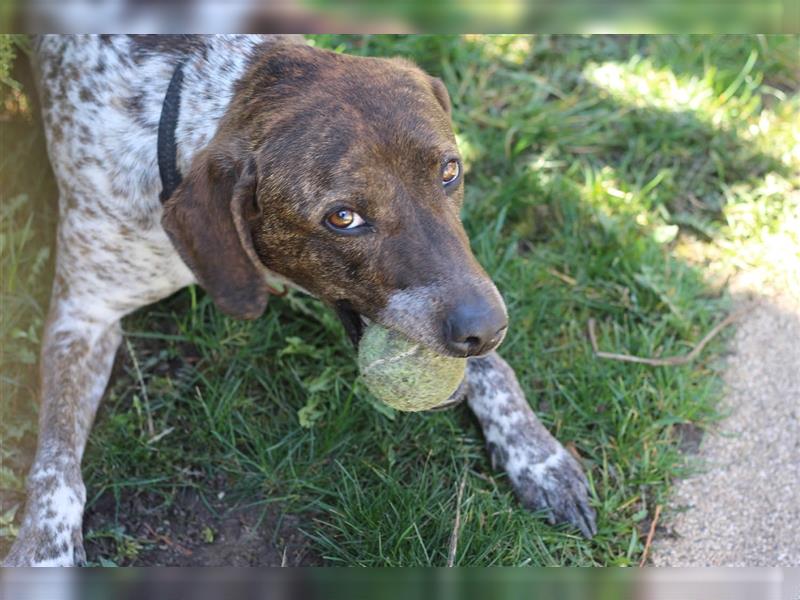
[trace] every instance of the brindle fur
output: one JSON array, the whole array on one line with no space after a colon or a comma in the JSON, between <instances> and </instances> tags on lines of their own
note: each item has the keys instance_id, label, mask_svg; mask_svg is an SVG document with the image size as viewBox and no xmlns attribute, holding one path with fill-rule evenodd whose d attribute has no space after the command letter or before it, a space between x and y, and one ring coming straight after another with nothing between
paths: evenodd
<instances>
[{"instance_id":1,"label":"brindle fur","mask_svg":"<svg viewBox=\"0 0 800 600\"><path fill-rule=\"evenodd\" d=\"M156 301L191 283L201 283L222 310L237 317L256 318L268 304L267 278L285 281L329 303L398 329L427 346L444 352L442 317L464 298L483 297L504 311L499 293L473 256L459 218L464 182L443 189L439 176L443 159L459 155L449 121L450 102L443 85L407 61L354 57L313 49L292 36L45 36L36 40L36 65L49 154L60 189L56 272L41 358L42 387L39 442L28 482L28 500L20 532L4 565L72 565L84 561L81 530L85 491L79 468L83 450L121 338L120 318L138 308ZM470 362L464 391L487 436L494 461L508 470L512 484L528 507L547 510L554 520L572 522L587 535L594 533L594 514L588 504L586 481L577 464L535 419L511 371L493 351L503 338L501 333ZM162 208L156 156L156 136L161 103L177 62L184 62L184 83L176 132L178 165L185 180ZM358 211L374 226L363 234L339 235L322 225L326 214L344 204Z\"/></svg>"}]
</instances>

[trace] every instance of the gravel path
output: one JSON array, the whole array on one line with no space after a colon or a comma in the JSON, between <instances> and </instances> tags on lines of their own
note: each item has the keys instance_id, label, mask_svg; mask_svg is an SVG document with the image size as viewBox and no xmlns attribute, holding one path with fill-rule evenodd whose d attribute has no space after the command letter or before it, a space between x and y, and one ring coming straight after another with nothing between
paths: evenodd
<instances>
[{"instance_id":1,"label":"gravel path","mask_svg":"<svg viewBox=\"0 0 800 600\"><path fill-rule=\"evenodd\" d=\"M706 432L697 457L704 466L700 474L678 482L670 506L666 507L653 549L653 564L660 566L800 566L800 296L785 291L776 293L760 289L755 308L739 321L727 363L725 378L727 389L723 410L731 413L714 432ZM742 293L740 303L748 301Z\"/></svg>"}]
</instances>

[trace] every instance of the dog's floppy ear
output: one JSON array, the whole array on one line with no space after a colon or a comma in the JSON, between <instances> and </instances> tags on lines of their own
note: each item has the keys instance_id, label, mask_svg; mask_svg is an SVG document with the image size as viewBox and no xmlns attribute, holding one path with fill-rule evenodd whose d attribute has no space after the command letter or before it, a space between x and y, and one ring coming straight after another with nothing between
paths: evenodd
<instances>
[{"instance_id":1,"label":"dog's floppy ear","mask_svg":"<svg viewBox=\"0 0 800 600\"><path fill-rule=\"evenodd\" d=\"M433 91L439 103L447 114L451 115L451 103L448 91L442 80L436 77L430 77Z\"/></svg>"},{"instance_id":2,"label":"dog's floppy ear","mask_svg":"<svg viewBox=\"0 0 800 600\"><path fill-rule=\"evenodd\" d=\"M230 316L247 319L257 318L263 313L268 299L267 270L258 258L252 242L251 230L258 213L255 199L257 174L253 158L237 161L216 155L213 144L201 152L193 161L190 172L173 194L164 204L162 224L179 254L220 309Z\"/></svg>"}]
</instances>

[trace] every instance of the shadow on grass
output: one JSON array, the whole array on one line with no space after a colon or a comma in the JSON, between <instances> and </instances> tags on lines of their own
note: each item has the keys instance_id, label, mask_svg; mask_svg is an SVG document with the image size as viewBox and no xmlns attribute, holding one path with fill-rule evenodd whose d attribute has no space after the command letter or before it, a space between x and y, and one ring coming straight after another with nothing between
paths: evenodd
<instances>
[{"instance_id":1,"label":"shadow on grass","mask_svg":"<svg viewBox=\"0 0 800 600\"><path fill-rule=\"evenodd\" d=\"M180 509L186 490L225 491L229 506L263 507L276 544L284 512L304 515L299 524L317 553L333 564L441 564L446 558L459 475L469 470L459 562L474 564L633 564L641 551L649 513L665 496L670 478L680 470L678 425L709 423L719 391L712 360L674 369L653 369L595 360L585 338L586 319L596 317L603 349L646 355L684 354L719 317L725 303L697 269L672 255L671 244L686 231L715 240L721 209L736 186L752 184L770 172L790 176L782 162L726 126L717 127L693 110L674 111L626 103L585 77L589 63L626 63L656 43L648 38L539 38L531 45L495 53L496 40L437 37L348 38L320 36L319 45L344 44L350 52L410 55L447 82L456 106L454 117L469 167L465 219L477 256L497 281L508 302L513 326L502 352L516 368L528 397L553 433L584 457L595 487L602 531L592 544L525 514L485 460L480 433L465 410L390 419L374 410L357 377L351 352L335 317L317 303L297 296L272 301L269 312L255 324L224 319L200 292L185 291L127 318L124 327L144 378L140 381L124 344L86 456L90 556L141 565L155 538L135 525L138 511L148 510L153 524ZM3 137L1 181L9 198L28 192L29 200L4 228L31 217L39 233L24 252L51 244L55 198L41 136L33 123L11 122L21 133ZM1 457L11 476L0 493L0 513L21 501L20 480L31 457L33 368L20 370L27 384L9 390L2 421L22 428L16 437L5 434ZM31 325L40 327L49 279L44 270L26 293L36 302L4 321L4 338ZM695 47L684 72L701 77L706 71ZM734 78L740 55L750 56L750 42L725 59ZM145 424L148 411L162 439L152 444ZM210 532L194 527L192 535L213 536L217 521L208 517ZM670 70L670 61L650 53L654 66ZM18 368L13 355L2 368ZM310 428L297 425L301 410ZM715 82L727 90L732 78Z\"/></svg>"},{"instance_id":2,"label":"shadow on grass","mask_svg":"<svg viewBox=\"0 0 800 600\"><path fill-rule=\"evenodd\" d=\"M35 450L38 387L38 366L39 342L46 313L53 270L53 247L57 217L56 199L57 189L47 158L44 137L39 120L31 110L31 96L14 91L0 82L0 556L5 556L15 520L9 518L17 507L15 518L18 523L24 498L24 480ZM21 82L25 92L33 88L27 61L20 59L15 62L12 78Z\"/></svg>"}]
</instances>

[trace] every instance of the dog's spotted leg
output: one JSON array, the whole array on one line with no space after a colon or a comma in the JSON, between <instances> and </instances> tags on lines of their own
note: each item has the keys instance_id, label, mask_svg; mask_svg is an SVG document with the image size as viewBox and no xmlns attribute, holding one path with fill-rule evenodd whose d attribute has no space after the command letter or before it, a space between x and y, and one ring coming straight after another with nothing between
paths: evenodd
<instances>
[{"instance_id":1,"label":"dog's spotted leg","mask_svg":"<svg viewBox=\"0 0 800 600\"><path fill-rule=\"evenodd\" d=\"M486 356L468 359L468 404L478 419L483 430L493 467L502 468L507 472L513 487L524 505L529 509L546 511L550 523L567 522L577 527L589 539L596 533L595 513L589 504L587 480L579 464L543 426L532 411L511 368L495 351Z\"/></svg>"},{"instance_id":2,"label":"dog's spotted leg","mask_svg":"<svg viewBox=\"0 0 800 600\"><path fill-rule=\"evenodd\" d=\"M105 388L121 334L118 320L102 318L103 311L55 294L43 342L41 362L42 383L37 452L27 482L28 499L19 534L2 565L7 566L68 566L84 563L85 557L82 542L82 519L86 495L80 471L80 462L97 407Z\"/></svg>"}]
</instances>

